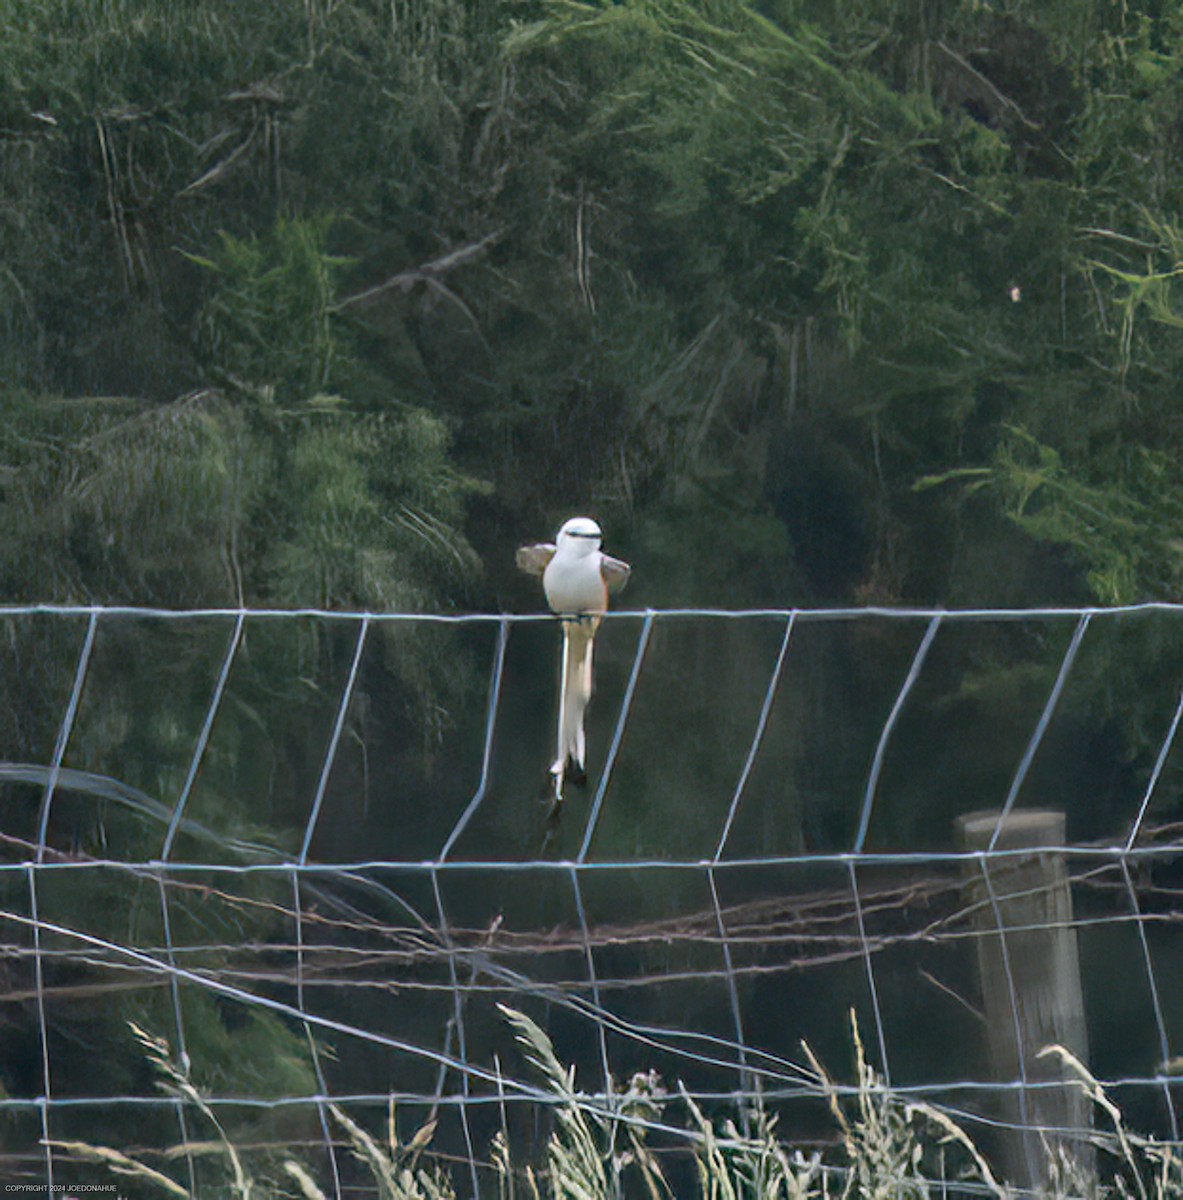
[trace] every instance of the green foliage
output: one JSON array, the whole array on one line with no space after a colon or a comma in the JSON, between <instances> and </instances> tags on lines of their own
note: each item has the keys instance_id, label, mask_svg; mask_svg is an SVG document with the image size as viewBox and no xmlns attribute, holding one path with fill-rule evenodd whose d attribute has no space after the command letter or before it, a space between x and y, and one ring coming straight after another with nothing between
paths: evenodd
<instances>
[{"instance_id":1,"label":"green foliage","mask_svg":"<svg viewBox=\"0 0 1183 1200\"><path fill-rule=\"evenodd\" d=\"M651 603L677 605L679 598L693 591L699 604L742 607L768 596L793 590L792 549L784 525L769 511L745 511L731 499L725 500L691 484L682 500L650 511L636 533L637 557L655 566L655 581L645 587L645 596ZM754 563L760 564L758 572L751 569Z\"/></svg>"},{"instance_id":2,"label":"green foliage","mask_svg":"<svg viewBox=\"0 0 1183 1200\"><path fill-rule=\"evenodd\" d=\"M756 370L752 393L766 415L755 436L776 437L794 411L824 405L841 420L830 439L874 422L859 454L878 564L897 558L888 540L926 536L902 499L912 479L1005 450L1007 425L1021 425L1061 455L1066 474L1101 490L1125 487L1127 466L1105 451L1117 439L1140 439L1146 408L1133 420L1130 386L1159 388L1151 355L1176 352L1152 332L1133 338L1134 314L1169 328L1174 264L1169 219L1160 208L1164 179L1131 167L1132 154L1160 163L1165 148L1138 107L1161 78L1163 48L1176 40L1174 25L1124 11L1103 23L1023 5L1004 16L974 6L845 6L840 20L777 9L773 25L745 4L655 4L553 4L510 43L573 81L571 106L581 112L573 171L611 213L645 232L644 258L600 234L600 253L627 263L642 287L677 296L684 341L722 312ZM726 448L700 431L735 429L734 410L716 399L735 363L721 356L703 387L682 392L714 468L726 461ZM1082 553L1097 596L1163 594L1173 571L1135 569L1128 577ZM686 476L685 438L674 434L657 462L679 482ZM1075 543L1081 536L1042 520L1025 520L1025 530L1044 543ZM1162 247L1150 272L1129 261L1144 247ZM817 359L820 346L843 364L838 375ZM802 329L810 330L814 362L802 362ZM742 497L744 474L732 468L727 481ZM1093 138L1116 139L1104 156ZM999 490L999 513L1015 515ZM906 573L887 584L908 590ZM677 407L662 415L676 429Z\"/></svg>"},{"instance_id":3,"label":"green foliage","mask_svg":"<svg viewBox=\"0 0 1183 1200\"><path fill-rule=\"evenodd\" d=\"M325 455L356 518L264 554L269 595L396 597L423 591L402 571L396 588L365 510L374 490L340 470L344 457L393 435L367 422L411 404L446 424L453 475L492 480L497 499L476 504L494 545L554 511L595 504L609 520L675 512L692 522L703 486L738 514L764 514L795 529L766 454L817 433L850 456L871 536L848 592L901 597L938 588L989 600L992 579L940 579L910 566L955 510L915 498L913 480L995 462L1016 425L1058 454L1065 475L1099 491L1138 491L1117 444L1175 453L1168 401L1175 355L1178 182L1168 139L1180 103L1172 83L1181 30L1174 15L1126 7L1087 16L1064 7L856 3L841 11L730 0L475 6L458 3L265 5L249 16L219 0L190 3L168 16L141 0L91 6L24 0L4 46L0 326L8 378L28 384L32 406L59 396L128 395L176 418L177 396L210 384L230 396L252 438L267 420L334 411L349 433L324 420L292 458ZM183 486L249 497L253 474L287 481L289 427L259 446L235 428L201 431L187 424L158 461L179 462L197 438L200 481L170 470ZM1133 571L1080 554L1097 596L1158 594L1174 582L1149 550ZM776 583L743 590L821 589L807 542L791 536ZM471 558L458 519L415 508L446 563ZM245 511L234 549L271 540L263 507ZM228 517L206 497L195 508L225 548ZM1023 521L1038 542L1076 544L1055 522ZM171 586L156 560L133 578L138 594ZM453 593L471 574L447 571L427 591ZM1004 487L991 491L998 517L1014 516ZM202 570L237 591L234 566ZM342 545L360 538L368 549L342 564ZM43 591L64 573L39 570Z\"/></svg>"},{"instance_id":4,"label":"green foliage","mask_svg":"<svg viewBox=\"0 0 1183 1200\"><path fill-rule=\"evenodd\" d=\"M261 463L245 459L243 423L214 397L194 396L161 407L130 399L59 400L10 394L5 399L4 439L8 474L2 502L9 536L2 550L5 593L13 599L52 594L75 600L153 595L171 603L234 595L232 543L240 528L243 493L258 487Z\"/></svg>"},{"instance_id":5,"label":"green foliage","mask_svg":"<svg viewBox=\"0 0 1183 1200\"><path fill-rule=\"evenodd\" d=\"M328 222L280 219L264 238L239 239L223 232L213 258L190 258L217 276L217 285L199 318L198 337L205 360L238 387L274 397L285 407L309 401L329 387L338 346L330 312L336 293L336 280L348 262L325 251Z\"/></svg>"},{"instance_id":6,"label":"green foliage","mask_svg":"<svg viewBox=\"0 0 1183 1200\"><path fill-rule=\"evenodd\" d=\"M1118 478L1095 486L1072 473L1059 453L1020 428L1008 428L989 467L962 469L921 479L916 485L919 491L952 481L963 481L967 495L985 490L994 491L1004 512L1024 530L1044 542L1068 546L1085 565L1090 588L1103 603L1127 604L1145 594L1175 594L1183 569L1177 533L1183 512L1183 494L1175 484L1173 467L1166 454L1144 447L1125 455L1124 469Z\"/></svg>"},{"instance_id":7,"label":"green foliage","mask_svg":"<svg viewBox=\"0 0 1183 1200\"><path fill-rule=\"evenodd\" d=\"M224 234L215 258L203 261L218 281L198 320L199 339L215 380L231 388L230 397L207 389L164 404L119 399L56 401L20 394L8 396L4 438L8 470L6 529L20 532L1 555L9 596L55 594L77 598L148 598L179 604L284 602L414 608L430 602L434 588L470 578L476 559L459 529L465 496L477 487L449 464L447 428L439 418L406 406L361 413L330 391L341 343L332 313L335 274L344 264L325 251L325 223L281 221L262 239L239 240Z\"/></svg>"},{"instance_id":8,"label":"green foliage","mask_svg":"<svg viewBox=\"0 0 1183 1200\"><path fill-rule=\"evenodd\" d=\"M477 560L459 529L465 497L477 486L449 464L447 431L440 420L416 409L354 418L338 403L318 397L286 414L255 407L255 416L215 392L203 392L161 406L124 399L50 401L9 395L3 437L9 465L1 506L9 536L0 541L0 576L10 599L56 596L64 600L123 602L148 598L179 605L286 603L414 608L438 604L445 590L472 578Z\"/></svg>"}]
</instances>

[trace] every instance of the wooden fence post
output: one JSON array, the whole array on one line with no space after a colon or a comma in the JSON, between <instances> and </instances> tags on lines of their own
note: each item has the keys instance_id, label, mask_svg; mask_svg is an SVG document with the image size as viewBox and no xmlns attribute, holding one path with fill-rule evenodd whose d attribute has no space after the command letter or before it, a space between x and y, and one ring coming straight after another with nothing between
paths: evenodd
<instances>
[{"instance_id":1,"label":"wooden fence post","mask_svg":"<svg viewBox=\"0 0 1183 1200\"><path fill-rule=\"evenodd\" d=\"M1011 1184L1043 1191L1049 1182L1049 1154L1070 1156L1079 1168L1091 1173L1095 1159L1082 1138L1091 1125L1091 1104L1057 1056L1037 1057L1044 1047L1058 1043L1087 1064L1087 1035L1076 932L1072 924L1072 898L1064 856L1048 849L1065 845L1065 814L1057 811L1014 810L1006 817L994 846L995 851L1032 850L1028 853L973 858L965 863L966 894L972 913L991 1067L997 1081L1017 1084L1002 1101L1005 1117L1015 1130L1003 1139L1003 1172ZM956 821L961 849L975 853L987 850L1001 814L992 811L967 814ZM1074 1139L1040 1133L1040 1127L1081 1131Z\"/></svg>"}]
</instances>

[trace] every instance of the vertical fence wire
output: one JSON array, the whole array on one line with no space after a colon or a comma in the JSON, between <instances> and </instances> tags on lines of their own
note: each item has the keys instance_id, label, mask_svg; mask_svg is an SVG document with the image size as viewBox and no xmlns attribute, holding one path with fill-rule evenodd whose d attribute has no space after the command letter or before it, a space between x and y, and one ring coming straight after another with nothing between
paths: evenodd
<instances>
[{"instance_id":1,"label":"vertical fence wire","mask_svg":"<svg viewBox=\"0 0 1183 1200\"><path fill-rule=\"evenodd\" d=\"M1056 679L1014 776L1009 791L999 815L988 846L989 851L995 850L998 840L1017 799L1036 754L1042 742L1053 715L1093 614L1091 610L1081 615L1063 659Z\"/></svg>"},{"instance_id":2,"label":"vertical fence wire","mask_svg":"<svg viewBox=\"0 0 1183 1200\"><path fill-rule=\"evenodd\" d=\"M316 1110L331 1176L335 1200L341 1200L343 1194L340 1169L337 1158L337 1150L329 1122L327 1108L329 1091L320 1053L312 1027L308 1020L305 996L305 951L303 909L299 871L293 867L291 874L296 945L296 1003L302 1018L302 1025L317 1087Z\"/></svg>"},{"instance_id":3,"label":"vertical fence wire","mask_svg":"<svg viewBox=\"0 0 1183 1200\"><path fill-rule=\"evenodd\" d=\"M863 960L881 1062L881 1069L885 1086L890 1090L892 1077L887 1045L886 1030L881 1008L871 945L867 934L862 901L860 895L855 858L848 858L847 863L850 885L857 925L859 942Z\"/></svg>"},{"instance_id":4,"label":"vertical fence wire","mask_svg":"<svg viewBox=\"0 0 1183 1200\"><path fill-rule=\"evenodd\" d=\"M1000 954L1006 986L1017 1058L1018 1084L1018 1103L1022 1124L1028 1126L1032 1124L1029 1103L1030 1084L1024 1047L1023 1024L1016 981L1012 968L1006 927L997 895L991 879L988 858L990 851L978 853L977 858L981 876L992 913L997 934ZM1028 1160L1028 1170L1031 1178L1039 1178L1038 1166ZM1031 1151L1030 1139L1024 1139L1024 1154L1029 1158Z\"/></svg>"},{"instance_id":5,"label":"vertical fence wire","mask_svg":"<svg viewBox=\"0 0 1183 1200\"><path fill-rule=\"evenodd\" d=\"M177 961L172 935L169 900L163 873L158 871L155 875L160 906L161 922L166 960L172 969L168 978L177 1053L187 1073L190 1061L187 1046L180 991L180 982L176 971ZM185 1149L186 1168L190 1183L190 1192L196 1194L197 1176L184 1102L178 1095L174 1100L181 1142Z\"/></svg>"},{"instance_id":6,"label":"vertical fence wire","mask_svg":"<svg viewBox=\"0 0 1183 1200\"><path fill-rule=\"evenodd\" d=\"M570 865L569 877L580 930L588 982L595 1012L603 1011L589 927L577 867ZM609 1098L612 1094L612 1075L609 1062L606 1027L604 1021L596 1020L598 1046L601 1064L604 1096Z\"/></svg>"},{"instance_id":7,"label":"vertical fence wire","mask_svg":"<svg viewBox=\"0 0 1183 1200\"><path fill-rule=\"evenodd\" d=\"M768 723L780 682L788 652L797 614L795 610L788 617L779 650L768 683L752 739L733 794L714 855L714 863L721 860L737 814L740 802L764 738Z\"/></svg>"},{"instance_id":8,"label":"vertical fence wire","mask_svg":"<svg viewBox=\"0 0 1183 1200\"><path fill-rule=\"evenodd\" d=\"M1136 928L1151 1001L1160 1060L1160 1072L1164 1071L1170 1056L1167 1029L1146 931L1146 924L1129 869L1127 858L1123 857L1119 860L1122 874ZM1162 1091L1172 1140L1178 1141L1180 1136L1178 1117L1169 1081L1164 1076L1162 1080Z\"/></svg>"},{"instance_id":9,"label":"vertical fence wire","mask_svg":"<svg viewBox=\"0 0 1183 1200\"><path fill-rule=\"evenodd\" d=\"M496 720L499 707L503 674L509 627L508 621L503 618L499 624L490 682L485 724L484 743L479 779L474 794L451 830L438 855L438 861L442 862L449 856L455 844L484 800L488 790Z\"/></svg>"},{"instance_id":10,"label":"vertical fence wire","mask_svg":"<svg viewBox=\"0 0 1183 1200\"><path fill-rule=\"evenodd\" d=\"M735 1038L739 1089L742 1096L758 1101L760 1081L759 1075L752 1075L748 1068L747 1047L742 1012L728 932L718 893L715 870L709 867L707 874L715 922L723 956L732 1022ZM744 1103L741 1113L745 1134L750 1132L748 1105Z\"/></svg>"},{"instance_id":11,"label":"vertical fence wire","mask_svg":"<svg viewBox=\"0 0 1183 1200\"><path fill-rule=\"evenodd\" d=\"M43 1150L45 1159L47 1191L52 1195L55 1190L54 1159L51 1141L50 1112L52 1096L49 1032L46 1009L42 938L42 923L39 910L35 864L29 863L26 868L33 945L35 990L40 1057L42 1094L37 1101L41 1121Z\"/></svg>"},{"instance_id":12,"label":"vertical fence wire","mask_svg":"<svg viewBox=\"0 0 1183 1200\"><path fill-rule=\"evenodd\" d=\"M647 610L639 637L632 667L624 695L622 699L616 725L589 813L581 846L576 859L581 863L586 860L599 820L604 799L620 749L631 710L633 699L648 646L655 616L653 610Z\"/></svg>"},{"instance_id":13,"label":"vertical fence wire","mask_svg":"<svg viewBox=\"0 0 1183 1200\"><path fill-rule=\"evenodd\" d=\"M236 619L223 660L191 758L187 773L170 819L160 853L160 862L167 863L187 804L205 755L216 717L220 709L227 681L241 642L245 613L240 613ZM190 1061L185 1030L179 978L175 970L177 963L173 940L169 898L163 871L155 872L167 961L174 971L169 974L168 981L178 1053L187 1072ZM196 1194L197 1180L195 1165L184 1102L177 1096L175 1104L181 1143L185 1148L186 1167L192 1193Z\"/></svg>"},{"instance_id":14,"label":"vertical fence wire","mask_svg":"<svg viewBox=\"0 0 1183 1200\"><path fill-rule=\"evenodd\" d=\"M220 711L225 689L241 644L245 618L245 613L239 613L235 621L223 660L191 759L187 773L167 828L160 855L162 861L168 860L188 802L202 764L217 715Z\"/></svg>"},{"instance_id":15,"label":"vertical fence wire","mask_svg":"<svg viewBox=\"0 0 1183 1200\"><path fill-rule=\"evenodd\" d=\"M45 856L52 802L75 721L90 661L98 626L98 610L91 610L77 664L72 689L60 727L53 754L53 758L41 803L38 821L37 846L37 862L41 863Z\"/></svg>"},{"instance_id":16,"label":"vertical fence wire","mask_svg":"<svg viewBox=\"0 0 1183 1200\"><path fill-rule=\"evenodd\" d=\"M307 863L311 845L318 823L329 779L335 762L337 750L353 696L370 623L369 616L361 618L349 672L341 696L329 744L326 750L316 791L304 834L298 860L301 866Z\"/></svg>"},{"instance_id":17,"label":"vertical fence wire","mask_svg":"<svg viewBox=\"0 0 1183 1200\"><path fill-rule=\"evenodd\" d=\"M1183 691L1181 691L1178 703L1150 775L1137 813L1125 843L1125 851L1130 851L1134 846L1143 825L1146 813L1173 745L1183 713Z\"/></svg>"},{"instance_id":18,"label":"vertical fence wire","mask_svg":"<svg viewBox=\"0 0 1183 1200\"><path fill-rule=\"evenodd\" d=\"M49 1192L54 1193L54 1161L49 1118L52 1099L49 1033L46 1008L43 952L35 868L44 862L47 847L51 810L55 791L73 729L90 662L98 625L98 612L91 609L76 667L72 688L55 744L50 770L39 809L35 863L27 865L30 914L33 922L34 974L41 1057L43 1094L40 1103L46 1170L46 1181Z\"/></svg>"},{"instance_id":19,"label":"vertical fence wire","mask_svg":"<svg viewBox=\"0 0 1183 1200\"><path fill-rule=\"evenodd\" d=\"M863 851L871 819L874 801L890 737L898 721L909 694L920 674L929 651L940 627L944 614L938 613L929 623L891 710L882 730L873 758L864 795L864 801L853 848L856 856Z\"/></svg>"},{"instance_id":20,"label":"vertical fence wire","mask_svg":"<svg viewBox=\"0 0 1183 1200\"><path fill-rule=\"evenodd\" d=\"M439 871L432 869L430 876L439 925L440 939L445 951L451 992L452 1008L449 1024L455 1031L457 1043L457 1056L460 1066L460 1083L463 1100L468 1100L470 1093L470 1079L468 1071L468 1041L465 1028L464 999L456 966L457 949L453 941L439 883ZM459 1114L467 1155L467 1160L474 1198L480 1194L475 1147L470 1125L467 1102L459 1106Z\"/></svg>"}]
</instances>

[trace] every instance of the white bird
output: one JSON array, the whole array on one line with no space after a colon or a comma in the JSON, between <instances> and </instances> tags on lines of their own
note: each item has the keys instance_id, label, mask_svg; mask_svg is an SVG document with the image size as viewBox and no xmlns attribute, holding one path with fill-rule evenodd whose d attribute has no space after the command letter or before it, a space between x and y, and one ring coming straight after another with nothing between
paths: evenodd
<instances>
[{"instance_id":1,"label":"white bird","mask_svg":"<svg viewBox=\"0 0 1183 1200\"><path fill-rule=\"evenodd\" d=\"M562 618L563 640L560 700L556 757L550 768L557 800L561 800L565 777L578 784L586 783L586 757L584 714L592 692L592 656L595 633L608 605L609 595L622 590L632 570L626 563L601 553L602 531L594 519L576 516L563 523L555 542L524 546L518 549L515 562L522 571L541 577L550 609Z\"/></svg>"}]
</instances>

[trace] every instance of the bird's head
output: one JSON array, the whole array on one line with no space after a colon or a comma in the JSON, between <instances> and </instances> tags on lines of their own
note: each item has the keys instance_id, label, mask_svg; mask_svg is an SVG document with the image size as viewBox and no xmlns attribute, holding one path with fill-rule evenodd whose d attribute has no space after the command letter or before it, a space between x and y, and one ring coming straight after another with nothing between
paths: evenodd
<instances>
[{"instance_id":1,"label":"bird's head","mask_svg":"<svg viewBox=\"0 0 1183 1200\"><path fill-rule=\"evenodd\" d=\"M598 524L590 517L573 517L565 522L558 532L556 540L557 548L567 554L582 556L589 554L599 548L602 538L602 532Z\"/></svg>"}]
</instances>

